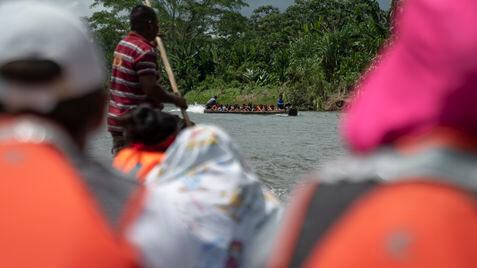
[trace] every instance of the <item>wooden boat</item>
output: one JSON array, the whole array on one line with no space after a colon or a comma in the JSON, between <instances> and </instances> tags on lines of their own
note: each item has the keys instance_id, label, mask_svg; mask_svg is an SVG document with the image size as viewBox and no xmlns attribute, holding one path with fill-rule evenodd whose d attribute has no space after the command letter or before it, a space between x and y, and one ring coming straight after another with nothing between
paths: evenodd
<instances>
[{"instance_id":1,"label":"wooden boat","mask_svg":"<svg viewBox=\"0 0 477 268\"><path fill-rule=\"evenodd\" d=\"M204 113L213 114L246 114L261 115L265 115L284 114L288 114L288 112L286 111L269 111L265 112L251 111L245 112L247 111L221 111L205 110Z\"/></svg>"},{"instance_id":2,"label":"wooden boat","mask_svg":"<svg viewBox=\"0 0 477 268\"><path fill-rule=\"evenodd\" d=\"M295 109L291 109L287 111L286 110L276 111L268 111L264 112L252 111L221 111L205 110L204 113L209 114L234 114L253 115L274 115L283 114L291 116L296 116L297 114L297 110Z\"/></svg>"}]
</instances>

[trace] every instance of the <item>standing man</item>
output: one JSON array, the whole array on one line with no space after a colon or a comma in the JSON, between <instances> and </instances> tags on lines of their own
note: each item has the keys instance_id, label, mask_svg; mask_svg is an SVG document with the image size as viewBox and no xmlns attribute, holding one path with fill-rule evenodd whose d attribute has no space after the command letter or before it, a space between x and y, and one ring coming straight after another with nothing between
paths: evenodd
<instances>
[{"instance_id":1,"label":"standing man","mask_svg":"<svg viewBox=\"0 0 477 268\"><path fill-rule=\"evenodd\" d=\"M283 110L285 107L283 98L283 94L280 94L278 99L277 102L277 109Z\"/></svg>"},{"instance_id":2,"label":"standing man","mask_svg":"<svg viewBox=\"0 0 477 268\"><path fill-rule=\"evenodd\" d=\"M142 5L137 5L132 11L130 15L130 21L131 31L124 39L120 41L115 50L112 71L111 85L108 118L108 129L113 138L113 152L116 152L125 145L123 135L124 127L120 117L127 112L135 108L140 104L145 103L149 103L157 107L161 107L163 103L172 103L181 108L186 108L187 104L184 98L167 92L159 85L158 80L159 71L157 63L156 51L153 43L158 33L158 20L155 12L152 8Z\"/></svg>"}]
</instances>

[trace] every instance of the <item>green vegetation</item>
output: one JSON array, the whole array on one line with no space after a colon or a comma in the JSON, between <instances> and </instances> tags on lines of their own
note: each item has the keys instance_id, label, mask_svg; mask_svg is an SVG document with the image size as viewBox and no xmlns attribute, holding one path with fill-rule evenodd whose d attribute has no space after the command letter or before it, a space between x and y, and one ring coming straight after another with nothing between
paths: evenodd
<instances>
[{"instance_id":1,"label":"green vegetation","mask_svg":"<svg viewBox=\"0 0 477 268\"><path fill-rule=\"evenodd\" d=\"M345 98L362 73L370 64L385 41L389 33L389 14L380 9L376 0L298 0L283 13L271 6L264 6L255 10L250 18L242 16L238 11L247 4L241 0L160 0L155 2L159 16L161 31L165 39L173 68L176 74L179 86L190 102L204 103L213 95L218 95L221 103L275 103L278 93L284 93L286 101L303 108L321 110L335 109L337 103ZM106 53L107 60L111 61L113 51L116 44L127 32L127 13L139 1L129 0L95 0L94 6L101 6L101 10L94 14L88 19Z\"/></svg>"}]
</instances>

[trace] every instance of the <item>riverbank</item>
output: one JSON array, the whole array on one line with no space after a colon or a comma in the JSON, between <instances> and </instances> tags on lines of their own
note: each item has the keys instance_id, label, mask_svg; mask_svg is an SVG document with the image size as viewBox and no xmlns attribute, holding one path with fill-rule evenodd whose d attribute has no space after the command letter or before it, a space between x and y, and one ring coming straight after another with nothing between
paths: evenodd
<instances>
[{"instance_id":1,"label":"riverbank","mask_svg":"<svg viewBox=\"0 0 477 268\"><path fill-rule=\"evenodd\" d=\"M270 105L275 104L279 94L283 92L283 88L274 86L252 87L243 86L245 87L226 87L192 91L187 93L185 97L189 103L199 103L204 104L213 96L218 96L219 103L232 104L265 104Z\"/></svg>"},{"instance_id":2,"label":"riverbank","mask_svg":"<svg viewBox=\"0 0 477 268\"><path fill-rule=\"evenodd\" d=\"M230 104L256 104L275 105L278 97L280 94L284 94L285 102L290 103L296 107L301 111L317 111L321 112L338 111L342 110L346 102L347 94L336 94L327 98L324 100L317 98L307 97L313 101L308 101L308 104L300 105L303 101L296 100L296 97L288 95L289 90L284 86L257 86L253 87L249 86L237 87L231 86L225 87L213 88L191 91L186 94L185 97L189 103L205 104L213 96L218 96L219 103ZM304 92L302 99L307 98Z\"/></svg>"}]
</instances>

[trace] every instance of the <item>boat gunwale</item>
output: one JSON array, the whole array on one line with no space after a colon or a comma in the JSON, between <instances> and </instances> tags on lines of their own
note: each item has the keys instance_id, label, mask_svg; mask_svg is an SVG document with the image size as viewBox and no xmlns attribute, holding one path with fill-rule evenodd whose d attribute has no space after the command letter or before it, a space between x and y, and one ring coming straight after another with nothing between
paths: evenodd
<instances>
[{"instance_id":1,"label":"boat gunwale","mask_svg":"<svg viewBox=\"0 0 477 268\"><path fill-rule=\"evenodd\" d=\"M265 115L284 114L288 114L288 111L272 111L274 112L268 111L264 112L254 111L247 112L241 111L217 111L205 110L204 113L213 114L242 114L261 115Z\"/></svg>"}]
</instances>

